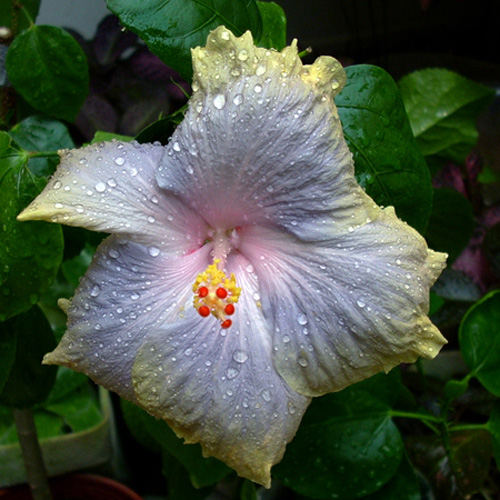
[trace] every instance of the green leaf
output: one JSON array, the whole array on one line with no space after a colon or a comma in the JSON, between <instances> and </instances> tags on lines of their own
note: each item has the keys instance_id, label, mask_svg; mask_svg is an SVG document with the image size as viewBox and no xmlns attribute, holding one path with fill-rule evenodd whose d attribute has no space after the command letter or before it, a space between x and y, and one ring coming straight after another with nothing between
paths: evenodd
<instances>
[{"instance_id":1,"label":"green leaf","mask_svg":"<svg viewBox=\"0 0 500 500\"><path fill-rule=\"evenodd\" d=\"M449 70L433 68L414 72L401 79L399 84L412 129L424 157L433 157L438 159L442 162L451 161L461 164L476 143L478 136L475 124L478 116L494 98L494 90L463 77Z\"/></svg>"},{"instance_id":2,"label":"green leaf","mask_svg":"<svg viewBox=\"0 0 500 500\"><path fill-rule=\"evenodd\" d=\"M16 408L28 408L45 400L53 386L56 377L57 367L53 366L45 366L41 364L44 354L56 348L56 342L51 328L45 316L38 307L34 307L28 311L0 324L0 337L7 332L11 334L15 332L17 338L15 360L0 397L0 404Z\"/></svg>"},{"instance_id":3,"label":"green leaf","mask_svg":"<svg viewBox=\"0 0 500 500\"><path fill-rule=\"evenodd\" d=\"M61 417L66 425L70 428L72 432L79 432L93 427L99 424L102 420L102 416L95 393L88 384L80 385L77 390L70 392L62 399L55 403L49 404L45 406L46 410L55 414Z\"/></svg>"},{"instance_id":4,"label":"green leaf","mask_svg":"<svg viewBox=\"0 0 500 500\"><path fill-rule=\"evenodd\" d=\"M432 192L430 175L426 164L413 137L398 87L392 79L383 69L368 65L359 65L345 68L348 78L346 86L336 98L338 108L348 146L353 154L358 182L377 203L384 206L394 206L399 217L423 234L425 230L431 210Z\"/></svg>"},{"instance_id":5,"label":"green leaf","mask_svg":"<svg viewBox=\"0 0 500 500\"><path fill-rule=\"evenodd\" d=\"M283 461L273 468L273 475L281 479L284 484L302 495L316 499L338 499L347 500L362 497L378 490L395 475L403 456L403 445L401 436L390 416L391 407L395 403L401 384L398 376L399 372L395 370L388 375L378 375L339 392L313 400L294 439L288 446Z\"/></svg>"},{"instance_id":6,"label":"green leaf","mask_svg":"<svg viewBox=\"0 0 500 500\"><path fill-rule=\"evenodd\" d=\"M194 487L185 469L177 459L166 450L162 449L162 470L167 480L168 488L168 493L167 500L204 500L208 498L213 489L212 487L208 487L200 488Z\"/></svg>"},{"instance_id":7,"label":"green leaf","mask_svg":"<svg viewBox=\"0 0 500 500\"><path fill-rule=\"evenodd\" d=\"M16 124L9 132L10 135L19 146L28 151L34 151L55 152L61 149L69 149L75 146L66 126L62 122L39 116L31 116ZM38 176L48 176L53 173L59 162L59 156L54 156L49 158L30 158L28 165L31 171Z\"/></svg>"},{"instance_id":8,"label":"green leaf","mask_svg":"<svg viewBox=\"0 0 500 500\"><path fill-rule=\"evenodd\" d=\"M98 142L106 141L110 141L114 139L119 140L124 142L128 142L134 139L133 137L118 134L110 132L98 131L97 131L94 136L94 137L91 142L91 144Z\"/></svg>"},{"instance_id":9,"label":"green leaf","mask_svg":"<svg viewBox=\"0 0 500 500\"><path fill-rule=\"evenodd\" d=\"M46 181L35 176L26 167L28 156L25 151L17 151L11 148L0 160L0 218L1 222L0 231L2 242L0 249L0 322L29 309L39 301L40 295L48 289L53 282L62 258L63 244L61 226L40 221L18 222L15 218L43 188Z\"/></svg>"},{"instance_id":10,"label":"green leaf","mask_svg":"<svg viewBox=\"0 0 500 500\"><path fill-rule=\"evenodd\" d=\"M426 238L430 248L439 251L449 253L448 264L451 264L460 254L467 245L472 235L475 225L473 210L471 203L468 200L455 190L446 188L434 188L434 194L432 212L429 221L426 233Z\"/></svg>"},{"instance_id":11,"label":"green leaf","mask_svg":"<svg viewBox=\"0 0 500 500\"><path fill-rule=\"evenodd\" d=\"M121 407L123 417L129 431L136 441L146 448L154 452L160 452L161 447L145 428L143 424L143 410L134 404L124 399L120 399L120 409Z\"/></svg>"},{"instance_id":12,"label":"green leaf","mask_svg":"<svg viewBox=\"0 0 500 500\"><path fill-rule=\"evenodd\" d=\"M10 147L11 139L8 133L4 131L0 131L0 157L4 155Z\"/></svg>"},{"instance_id":13,"label":"green leaf","mask_svg":"<svg viewBox=\"0 0 500 500\"><path fill-rule=\"evenodd\" d=\"M156 441L180 462L188 472L192 483L197 488L212 485L224 478L231 470L222 462L212 457L206 459L202 455L200 444L184 444L183 440L177 437L164 421L155 419L142 410L142 425Z\"/></svg>"},{"instance_id":14,"label":"green leaf","mask_svg":"<svg viewBox=\"0 0 500 500\"><path fill-rule=\"evenodd\" d=\"M26 29L35 21L39 11L40 0L24 0L22 2L15 2L11 0L0 0L0 26L5 26L10 28L16 34Z\"/></svg>"},{"instance_id":15,"label":"green leaf","mask_svg":"<svg viewBox=\"0 0 500 500\"><path fill-rule=\"evenodd\" d=\"M486 389L496 396L500 398L500 289L488 294L468 310L460 325L459 334L460 348L464 359L471 371L471 375L476 377Z\"/></svg>"},{"instance_id":16,"label":"green leaf","mask_svg":"<svg viewBox=\"0 0 500 500\"><path fill-rule=\"evenodd\" d=\"M8 329L3 331L0 337L0 395L9 375L13 364L15 360L16 350L16 333L13 331Z\"/></svg>"},{"instance_id":17,"label":"green leaf","mask_svg":"<svg viewBox=\"0 0 500 500\"><path fill-rule=\"evenodd\" d=\"M258 46L269 48L273 48L280 51L285 47L287 42L286 38L287 20L284 11L279 5L273 2L256 1L261 15L262 21L262 34L260 38L257 42Z\"/></svg>"},{"instance_id":18,"label":"green leaf","mask_svg":"<svg viewBox=\"0 0 500 500\"><path fill-rule=\"evenodd\" d=\"M106 0L108 8L119 17L123 25L139 35L141 39L145 41L151 51L157 55L166 64L178 72L185 80L190 81L192 76L192 70L190 49L199 46L205 46L208 32L223 24L237 36L242 35L246 30L250 30L257 41L260 37L262 26L259 10L255 0L149 0L146 8L144 3L134 0Z\"/></svg>"},{"instance_id":19,"label":"green leaf","mask_svg":"<svg viewBox=\"0 0 500 500\"><path fill-rule=\"evenodd\" d=\"M256 487L254 483L248 480L244 480L241 488L240 495L240 500L256 500L258 499L257 495L257 491Z\"/></svg>"},{"instance_id":20,"label":"green leaf","mask_svg":"<svg viewBox=\"0 0 500 500\"><path fill-rule=\"evenodd\" d=\"M421 497L419 483L412 466L406 457L404 457L396 473L389 482L384 485L381 489L374 493L364 497L363 500L421 500Z\"/></svg>"},{"instance_id":21,"label":"green leaf","mask_svg":"<svg viewBox=\"0 0 500 500\"><path fill-rule=\"evenodd\" d=\"M63 29L51 26L33 26L18 36L11 45L7 53L6 64L9 79L15 88L29 104L37 110L51 116L72 122L76 116L87 95L89 80L87 61L84 52L76 41Z\"/></svg>"},{"instance_id":22,"label":"green leaf","mask_svg":"<svg viewBox=\"0 0 500 500\"><path fill-rule=\"evenodd\" d=\"M494 406L487 424L488 429L491 434L492 438L492 442L495 459L497 467L500 471L500 401L497 400Z\"/></svg>"},{"instance_id":23,"label":"green leaf","mask_svg":"<svg viewBox=\"0 0 500 500\"><path fill-rule=\"evenodd\" d=\"M481 490L490 470L492 447L490 434L484 430L451 431L444 441L441 436L412 436L406 442L410 457L413 463L428 479L432 486L434 494L433 498L455 500L470 499L470 495Z\"/></svg>"}]
</instances>

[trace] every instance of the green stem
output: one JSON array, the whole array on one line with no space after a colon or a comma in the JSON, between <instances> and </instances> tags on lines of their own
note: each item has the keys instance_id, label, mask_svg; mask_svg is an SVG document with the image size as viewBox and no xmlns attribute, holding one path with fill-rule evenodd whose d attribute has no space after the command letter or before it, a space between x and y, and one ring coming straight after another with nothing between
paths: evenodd
<instances>
[{"instance_id":1,"label":"green stem","mask_svg":"<svg viewBox=\"0 0 500 500\"><path fill-rule=\"evenodd\" d=\"M46 158L59 158L58 152L56 151L30 151L28 154L29 158L41 158L39 157Z\"/></svg>"},{"instance_id":2,"label":"green stem","mask_svg":"<svg viewBox=\"0 0 500 500\"><path fill-rule=\"evenodd\" d=\"M20 10L24 14L28 21L30 25L30 27L34 25L34 22L26 8L19 2L14 2L14 8L16 8Z\"/></svg>"},{"instance_id":3,"label":"green stem","mask_svg":"<svg viewBox=\"0 0 500 500\"><path fill-rule=\"evenodd\" d=\"M32 494L33 500L52 500L52 497L37 435L32 409L14 409L13 412L16 428L18 435L28 481Z\"/></svg>"},{"instance_id":4,"label":"green stem","mask_svg":"<svg viewBox=\"0 0 500 500\"><path fill-rule=\"evenodd\" d=\"M456 425L450 426L449 430L452 432L458 431L469 430L489 430L488 424L486 423L482 423L484 424L466 424Z\"/></svg>"},{"instance_id":5,"label":"green stem","mask_svg":"<svg viewBox=\"0 0 500 500\"><path fill-rule=\"evenodd\" d=\"M395 417L409 418L418 419L424 422L442 423L442 418L427 414L394 410L390 410L389 413L390 416Z\"/></svg>"}]
</instances>

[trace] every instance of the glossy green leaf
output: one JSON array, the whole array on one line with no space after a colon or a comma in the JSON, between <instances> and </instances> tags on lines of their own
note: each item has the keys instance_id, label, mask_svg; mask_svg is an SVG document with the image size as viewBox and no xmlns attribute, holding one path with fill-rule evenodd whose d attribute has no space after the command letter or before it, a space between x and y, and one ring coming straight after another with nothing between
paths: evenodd
<instances>
[{"instance_id":1,"label":"glossy green leaf","mask_svg":"<svg viewBox=\"0 0 500 500\"><path fill-rule=\"evenodd\" d=\"M56 378L57 366L45 366L41 364L44 354L56 348L56 342L51 328L45 316L37 306L28 311L0 324L0 336L7 332L16 334L16 350L15 359L0 397L0 404L16 408L28 408L45 400L52 388Z\"/></svg>"},{"instance_id":2,"label":"glossy green leaf","mask_svg":"<svg viewBox=\"0 0 500 500\"><path fill-rule=\"evenodd\" d=\"M286 45L287 41L286 37L287 21L285 14L281 6L274 2L257 1L257 5L259 9L262 20L262 35L257 41L257 45L262 47L271 48L278 50L282 50Z\"/></svg>"},{"instance_id":3,"label":"glossy green leaf","mask_svg":"<svg viewBox=\"0 0 500 500\"><path fill-rule=\"evenodd\" d=\"M348 78L346 86L336 98L346 140L353 155L358 182L377 203L384 206L394 206L399 217L422 233L424 232L430 215L432 199L431 179L427 166L414 139L397 85L383 69L368 65L359 65L345 68Z\"/></svg>"},{"instance_id":4,"label":"glossy green leaf","mask_svg":"<svg viewBox=\"0 0 500 500\"><path fill-rule=\"evenodd\" d=\"M31 23L35 21L39 11L40 0L23 0L22 3L11 0L0 0L0 26L5 26L15 30L16 34L28 28Z\"/></svg>"},{"instance_id":5,"label":"glossy green leaf","mask_svg":"<svg viewBox=\"0 0 500 500\"><path fill-rule=\"evenodd\" d=\"M498 399L494 406L487 424L488 429L492 437L492 442L495 459L498 471L500 468L500 402Z\"/></svg>"},{"instance_id":6,"label":"glossy green leaf","mask_svg":"<svg viewBox=\"0 0 500 500\"><path fill-rule=\"evenodd\" d=\"M314 399L305 415L295 438L288 446L283 461L273 468L273 475L278 478L287 486L304 496L316 499L339 499L346 500L360 498L378 490L392 478L398 469L403 455L403 445L401 436L390 415L390 410L398 395L400 386L398 371L394 370L390 375L378 375L366 381L354 385L340 392Z\"/></svg>"},{"instance_id":7,"label":"glossy green leaf","mask_svg":"<svg viewBox=\"0 0 500 500\"><path fill-rule=\"evenodd\" d=\"M435 188L434 192L432 212L429 221L426 233L426 238L431 249L438 251L449 253L448 264L451 264L460 254L467 245L472 235L475 225L473 210L471 203L468 200L455 190L446 188Z\"/></svg>"},{"instance_id":8,"label":"glossy green leaf","mask_svg":"<svg viewBox=\"0 0 500 500\"><path fill-rule=\"evenodd\" d=\"M192 444L186 445L183 440L177 437L164 421L155 419L143 411L142 414L142 425L156 441L180 462L189 474L190 479L193 485L197 488L211 485L216 483L225 477L231 470L222 462L212 457L206 459L202 455L200 444Z\"/></svg>"},{"instance_id":9,"label":"glossy green leaf","mask_svg":"<svg viewBox=\"0 0 500 500\"><path fill-rule=\"evenodd\" d=\"M2 241L0 248L0 315L0 322L29 309L39 301L40 295L48 289L52 283L62 259L63 245L62 234L60 226L41 221L17 222L16 217L44 187L46 181L32 174L27 167L28 157L25 151L18 151L11 148L0 160L0 233Z\"/></svg>"},{"instance_id":10,"label":"glossy green leaf","mask_svg":"<svg viewBox=\"0 0 500 500\"><path fill-rule=\"evenodd\" d=\"M76 116L87 95L89 80L87 61L84 52L74 38L61 28L50 26L33 26L18 36L11 45L7 54L6 65L9 79L14 87L31 106L45 114L72 122Z\"/></svg>"},{"instance_id":11,"label":"glossy green leaf","mask_svg":"<svg viewBox=\"0 0 500 500\"><path fill-rule=\"evenodd\" d=\"M476 144L478 136L475 123L478 116L492 100L494 95L494 90L490 88L463 77L449 70L433 68L414 72L401 79L399 83L404 102L415 137L424 157L437 157L441 161L452 161L463 164L466 156Z\"/></svg>"},{"instance_id":12,"label":"glossy green leaf","mask_svg":"<svg viewBox=\"0 0 500 500\"><path fill-rule=\"evenodd\" d=\"M141 39L145 41L151 51L170 67L176 70L185 80L190 81L192 76L191 54L189 49L199 46L205 46L208 33L220 25L224 25L238 37L249 29L257 41L260 37L262 26L260 14L255 0L148 0L147 4L133 0L106 0L108 8L119 17L123 25L139 35Z\"/></svg>"},{"instance_id":13,"label":"glossy green leaf","mask_svg":"<svg viewBox=\"0 0 500 500\"><path fill-rule=\"evenodd\" d=\"M421 500L421 497L419 483L412 466L406 457L404 457L396 473L389 482L384 485L381 489L374 493L364 497L363 500Z\"/></svg>"},{"instance_id":14,"label":"glossy green leaf","mask_svg":"<svg viewBox=\"0 0 500 500\"><path fill-rule=\"evenodd\" d=\"M40 116L30 116L17 124L8 132L15 142L25 150L30 151L56 152L60 149L73 148L74 144L66 126L61 122ZM56 156L45 158L30 158L28 165L31 171L38 176L48 176L52 174L59 162L59 158Z\"/></svg>"},{"instance_id":15,"label":"glossy green leaf","mask_svg":"<svg viewBox=\"0 0 500 500\"><path fill-rule=\"evenodd\" d=\"M464 359L471 371L471 375L476 377L486 389L496 396L500 398L500 291L497 290L488 294L468 310L460 325L459 334L460 348Z\"/></svg>"},{"instance_id":16,"label":"glossy green leaf","mask_svg":"<svg viewBox=\"0 0 500 500\"><path fill-rule=\"evenodd\" d=\"M103 141L110 141L114 139L126 142L133 140L133 137L118 134L110 132L97 131L94 136L94 137L91 142L91 144L92 144Z\"/></svg>"}]
</instances>

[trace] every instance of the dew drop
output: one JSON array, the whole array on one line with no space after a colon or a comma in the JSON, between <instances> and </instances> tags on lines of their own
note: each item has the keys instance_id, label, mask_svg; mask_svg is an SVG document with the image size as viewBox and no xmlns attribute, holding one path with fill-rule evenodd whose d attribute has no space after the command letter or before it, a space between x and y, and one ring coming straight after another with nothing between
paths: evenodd
<instances>
[{"instance_id":1,"label":"dew drop","mask_svg":"<svg viewBox=\"0 0 500 500\"><path fill-rule=\"evenodd\" d=\"M257 93L261 93L262 91L262 85L258 84L257 83L254 87L254 91Z\"/></svg>"},{"instance_id":2,"label":"dew drop","mask_svg":"<svg viewBox=\"0 0 500 500\"><path fill-rule=\"evenodd\" d=\"M235 350L233 354L233 360L239 363L243 363L246 362L249 356L248 355L245 351L239 350Z\"/></svg>"},{"instance_id":3,"label":"dew drop","mask_svg":"<svg viewBox=\"0 0 500 500\"><path fill-rule=\"evenodd\" d=\"M261 393L262 399L267 402L271 401L271 395L269 391L267 390L263 390Z\"/></svg>"},{"instance_id":4,"label":"dew drop","mask_svg":"<svg viewBox=\"0 0 500 500\"><path fill-rule=\"evenodd\" d=\"M131 299L134 300L138 300L140 298L140 294L136 292L133 292L130 296Z\"/></svg>"},{"instance_id":5,"label":"dew drop","mask_svg":"<svg viewBox=\"0 0 500 500\"><path fill-rule=\"evenodd\" d=\"M117 183L115 179L111 178L107 181L108 186L112 187L116 187L117 185Z\"/></svg>"},{"instance_id":6,"label":"dew drop","mask_svg":"<svg viewBox=\"0 0 500 500\"><path fill-rule=\"evenodd\" d=\"M55 205L54 205L56 209L60 209L64 208L64 205L61 203L55 203Z\"/></svg>"},{"instance_id":7,"label":"dew drop","mask_svg":"<svg viewBox=\"0 0 500 500\"><path fill-rule=\"evenodd\" d=\"M221 30L220 37L223 41L224 40L228 41L230 38L229 32L225 30L223 30L222 32Z\"/></svg>"},{"instance_id":8,"label":"dew drop","mask_svg":"<svg viewBox=\"0 0 500 500\"><path fill-rule=\"evenodd\" d=\"M242 49L238 54L238 59L242 61L246 61L247 60L249 55L248 56L248 51L244 49Z\"/></svg>"},{"instance_id":9,"label":"dew drop","mask_svg":"<svg viewBox=\"0 0 500 500\"><path fill-rule=\"evenodd\" d=\"M101 289L99 285L95 284L97 285L94 285L90 292L90 295L93 297L97 297L101 293Z\"/></svg>"},{"instance_id":10,"label":"dew drop","mask_svg":"<svg viewBox=\"0 0 500 500\"><path fill-rule=\"evenodd\" d=\"M106 186L104 182L98 182L95 186L95 190L100 193L104 192L106 190Z\"/></svg>"},{"instance_id":11,"label":"dew drop","mask_svg":"<svg viewBox=\"0 0 500 500\"><path fill-rule=\"evenodd\" d=\"M213 103L216 108L220 110L224 108L226 100L225 99L224 95L220 94L219 94L215 96L213 100Z\"/></svg>"},{"instance_id":12,"label":"dew drop","mask_svg":"<svg viewBox=\"0 0 500 500\"><path fill-rule=\"evenodd\" d=\"M303 326L307 324L308 323L308 319L306 315L302 313L301 312L297 318L298 323Z\"/></svg>"},{"instance_id":13,"label":"dew drop","mask_svg":"<svg viewBox=\"0 0 500 500\"><path fill-rule=\"evenodd\" d=\"M226 375L228 379L233 379L237 376L239 372L234 368L228 368L227 372L226 370Z\"/></svg>"},{"instance_id":14,"label":"dew drop","mask_svg":"<svg viewBox=\"0 0 500 500\"><path fill-rule=\"evenodd\" d=\"M152 246L150 246L149 248L148 246L148 251L149 255L153 257L157 257L160 253L160 249L156 247Z\"/></svg>"},{"instance_id":15,"label":"dew drop","mask_svg":"<svg viewBox=\"0 0 500 500\"><path fill-rule=\"evenodd\" d=\"M237 106L241 105L242 104L244 99L242 94L236 94L233 99L233 103Z\"/></svg>"},{"instance_id":16,"label":"dew drop","mask_svg":"<svg viewBox=\"0 0 500 500\"><path fill-rule=\"evenodd\" d=\"M53 189L56 190L60 189L62 185L63 184L59 181L56 181L53 186Z\"/></svg>"},{"instance_id":17,"label":"dew drop","mask_svg":"<svg viewBox=\"0 0 500 500\"><path fill-rule=\"evenodd\" d=\"M364 308L366 304L365 303L365 302L360 299L357 300L357 304L360 308Z\"/></svg>"},{"instance_id":18,"label":"dew drop","mask_svg":"<svg viewBox=\"0 0 500 500\"><path fill-rule=\"evenodd\" d=\"M181 148L178 142L176 140L173 144L173 147L174 151L178 152L181 151Z\"/></svg>"},{"instance_id":19,"label":"dew drop","mask_svg":"<svg viewBox=\"0 0 500 500\"><path fill-rule=\"evenodd\" d=\"M116 157L114 161L116 165L120 166L124 165L125 161L125 158L121 157Z\"/></svg>"},{"instance_id":20,"label":"dew drop","mask_svg":"<svg viewBox=\"0 0 500 500\"><path fill-rule=\"evenodd\" d=\"M193 352L192 348L188 347L190 348L186 348L184 352L185 356L191 356L192 352Z\"/></svg>"},{"instance_id":21,"label":"dew drop","mask_svg":"<svg viewBox=\"0 0 500 500\"><path fill-rule=\"evenodd\" d=\"M298 363L301 367L305 367L304 368L308 366L308 362L307 359L303 358L304 357L299 357L298 359Z\"/></svg>"},{"instance_id":22,"label":"dew drop","mask_svg":"<svg viewBox=\"0 0 500 500\"><path fill-rule=\"evenodd\" d=\"M110 249L108 253L111 258L117 259L119 256L120 255L118 251L114 249Z\"/></svg>"},{"instance_id":23,"label":"dew drop","mask_svg":"<svg viewBox=\"0 0 500 500\"><path fill-rule=\"evenodd\" d=\"M262 64L259 64L257 67L255 72L257 76L262 76L266 71L266 66Z\"/></svg>"}]
</instances>

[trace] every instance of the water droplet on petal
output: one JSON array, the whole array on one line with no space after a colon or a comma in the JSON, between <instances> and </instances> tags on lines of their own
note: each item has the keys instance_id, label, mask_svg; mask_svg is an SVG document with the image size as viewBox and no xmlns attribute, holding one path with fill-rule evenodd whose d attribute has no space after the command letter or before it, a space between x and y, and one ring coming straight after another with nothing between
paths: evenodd
<instances>
[{"instance_id":1,"label":"water droplet on petal","mask_svg":"<svg viewBox=\"0 0 500 500\"><path fill-rule=\"evenodd\" d=\"M117 185L117 183L115 179L111 178L107 181L107 184L111 187L116 187Z\"/></svg>"},{"instance_id":2,"label":"water droplet on petal","mask_svg":"<svg viewBox=\"0 0 500 500\"><path fill-rule=\"evenodd\" d=\"M228 368L227 372L226 370L226 375L228 379L232 379L236 377L237 376L239 372L234 368Z\"/></svg>"},{"instance_id":3,"label":"water droplet on petal","mask_svg":"<svg viewBox=\"0 0 500 500\"><path fill-rule=\"evenodd\" d=\"M226 40L226 41L230 39L230 36L228 31L224 30L220 32L220 37L222 40Z\"/></svg>"},{"instance_id":4,"label":"water droplet on petal","mask_svg":"<svg viewBox=\"0 0 500 500\"><path fill-rule=\"evenodd\" d=\"M308 319L306 315L302 313L301 312L297 318L298 323L301 325L305 325L308 323Z\"/></svg>"},{"instance_id":5,"label":"water droplet on petal","mask_svg":"<svg viewBox=\"0 0 500 500\"><path fill-rule=\"evenodd\" d=\"M225 96L221 94L219 94L215 96L213 100L213 103L216 108L220 110L224 108L226 100L225 101Z\"/></svg>"},{"instance_id":6,"label":"water droplet on petal","mask_svg":"<svg viewBox=\"0 0 500 500\"><path fill-rule=\"evenodd\" d=\"M244 49L242 49L238 54L238 59L242 61L246 61L247 60L249 55L248 56L248 51Z\"/></svg>"},{"instance_id":7,"label":"water droplet on petal","mask_svg":"<svg viewBox=\"0 0 500 500\"><path fill-rule=\"evenodd\" d=\"M176 140L173 144L173 149L178 152L181 151L181 148L178 142Z\"/></svg>"},{"instance_id":8,"label":"water droplet on petal","mask_svg":"<svg viewBox=\"0 0 500 500\"><path fill-rule=\"evenodd\" d=\"M59 181L56 181L53 186L53 189L56 190L60 189L62 185L63 184Z\"/></svg>"},{"instance_id":9,"label":"water droplet on petal","mask_svg":"<svg viewBox=\"0 0 500 500\"><path fill-rule=\"evenodd\" d=\"M242 104L244 99L242 94L236 94L233 99L233 103L237 106L241 105Z\"/></svg>"},{"instance_id":10,"label":"water droplet on petal","mask_svg":"<svg viewBox=\"0 0 500 500\"><path fill-rule=\"evenodd\" d=\"M360 308L364 308L366 304L365 303L363 300L359 299L357 300L357 304Z\"/></svg>"},{"instance_id":11,"label":"water droplet on petal","mask_svg":"<svg viewBox=\"0 0 500 500\"><path fill-rule=\"evenodd\" d=\"M304 368L308 366L308 362L307 359L303 358L304 357L299 357L298 359L298 363L301 367L305 367Z\"/></svg>"},{"instance_id":12,"label":"water droplet on petal","mask_svg":"<svg viewBox=\"0 0 500 500\"><path fill-rule=\"evenodd\" d=\"M90 295L93 297L97 297L101 293L101 289L99 285L95 284L91 290Z\"/></svg>"},{"instance_id":13,"label":"water droplet on petal","mask_svg":"<svg viewBox=\"0 0 500 500\"><path fill-rule=\"evenodd\" d=\"M239 350L235 350L233 354L233 360L239 363L243 363L246 362L249 356L248 355L245 351Z\"/></svg>"},{"instance_id":14,"label":"water droplet on petal","mask_svg":"<svg viewBox=\"0 0 500 500\"><path fill-rule=\"evenodd\" d=\"M100 193L104 192L106 190L106 186L104 182L98 182L95 186L96 191Z\"/></svg>"},{"instance_id":15,"label":"water droplet on petal","mask_svg":"<svg viewBox=\"0 0 500 500\"><path fill-rule=\"evenodd\" d=\"M149 248L148 246L148 251L149 255L153 257L157 257L160 253L160 249L156 247L152 246L150 246Z\"/></svg>"},{"instance_id":16,"label":"water droplet on petal","mask_svg":"<svg viewBox=\"0 0 500 500\"><path fill-rule=\"evenodd\" d=\"M263 92L262 91L262 85L258 84L257 83L254 87L254 91L257 93Z\"/></svg>"},{"instance_id":17,"label":"water droplet on petal","mask_svg":"<svg viewBox=\"0 0 500 500\"><path fill-rule=\"evenodd\" d=\"M138 300L140 298L140 294L136 292L133 292L130 296L131 299L134 300Z\"/></svg>"},{"instance_id":18,"label":"water droplet on petal","mask_svg":"<svg viewBox=\"0 0 500 500\"><path fill-rule=\"evenodd\" d=\"M264 400L264 401L269 402L271 399L271 395L269 391L267 390L263 390L261 393L261 395Z\"/></svg>"},{"instance_id":19,"label":"water droplet on petal","mask_svg":"<svg viewBox=\"0 0 500 500\"><path fill-rule=\"evenodd\" d=\"M116 157L114 161L116 165L121 166L125 163L125 158L121 157Z\"/></svg>"}]
</instances>

